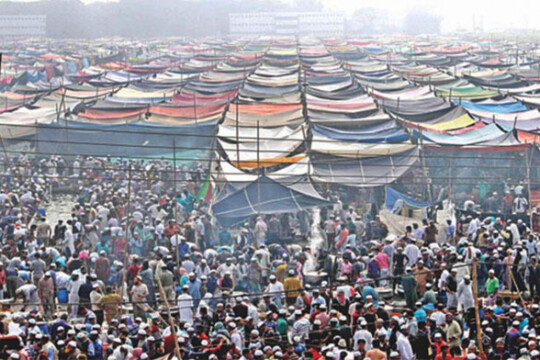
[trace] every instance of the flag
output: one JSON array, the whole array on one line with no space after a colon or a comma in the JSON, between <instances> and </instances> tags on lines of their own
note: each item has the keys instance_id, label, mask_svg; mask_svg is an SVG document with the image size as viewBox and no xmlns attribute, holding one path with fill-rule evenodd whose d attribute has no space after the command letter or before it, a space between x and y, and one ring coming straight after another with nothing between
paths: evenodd
<instances>
[{"instance_id":1,"label":"flag","mask_svg":"<svg viewBox=\"0 0 540 360\"><path fill-rule=\"evenodd\" d=\"M201 201L210 201L212 197L213 192L213 188L212 184L210 180L210 173L208 173L206 177L205 181L199 190L196 196L196 201L197 203Z\"/></svg>"}]
</instances>

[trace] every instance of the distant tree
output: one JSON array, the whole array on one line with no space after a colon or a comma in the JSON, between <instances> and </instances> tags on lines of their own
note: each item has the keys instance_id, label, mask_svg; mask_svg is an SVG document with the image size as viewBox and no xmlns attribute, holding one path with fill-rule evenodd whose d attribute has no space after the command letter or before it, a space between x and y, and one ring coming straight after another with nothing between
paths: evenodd
<instances>
[{"instance_id":1,"label":"distant tree","mask_svg":"<svg viewBox=\"0 0 540 360\"><path fill-rule=\"evenodd\" d=\"M317 11L321 11L325 8L319 0L294 0L294 1L291 7L291 10L302 12Z\"/></svg>"},{"instance_id":2,"label":"distant tree","mask_svg":"<svg viewBox=\"0 0 540 360\"><path fill-rule=\"evenodd\" d=\"M441 23L441 17L430 12L424 9L413 9L408 12L403 21L403 32L407 34L415 35L422 34L436 34L440 33Z\"/></svg>"},{"instance_id":3,"label":"distant tree","mask_svg":"<svg viewBox=\"0 0 540 360\"><path fill-rule=\"evenodd\" d=\"M390 22L388 15L384 10L376 8L369 7L365 8L359 9L353 13L348 25L348 32L352 35L364 35L378 34L391 32L396 29Z\"/></svg>"}]
</instances>

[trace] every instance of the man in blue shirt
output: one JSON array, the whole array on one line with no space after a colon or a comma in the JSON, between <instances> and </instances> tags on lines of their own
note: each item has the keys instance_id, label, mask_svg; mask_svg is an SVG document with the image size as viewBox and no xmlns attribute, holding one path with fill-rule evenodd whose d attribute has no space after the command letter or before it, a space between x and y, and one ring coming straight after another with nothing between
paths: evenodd
<instances>
[{"instance_id":1,"label":"man in blue shirt","mask_svg":"<svg viewBox=\"0 0 540 360\"><path fill-rule=\"evenodd\" d=\"M189 294L192 296L195 308L198 308L199 303L202 296L200 291L201 289L201 282L200 280L196 278L196 274L192 272L192 273L189 274L189 280L187 284L189 288Z\"/></svg>"},{"instance_id":2,"label":"man in blue shirt","mask_svg":"<svg viewBox=\"0 0 540 360\"><path fill-rule=\"evenodd\" d=\"M422 302L417 302L416 304L416 308L417 308L414 315L418 323L423 322L427 322L427 314L425 310L424 310L422 306Z\"/></svg>"},{"instance_id":3,"label":"man in blue shirt","mask_svg":"<svg viewBox=\"0 0 540 360\"><path fill-rule=\"evenodd\" d=\"M99 332L96 330L92 330L90 333L90 338L93 344L94 350L94 355L91 359L90 357L89 360L103 360L103 344L99 337Z\"/></svg>"}]
</instances>

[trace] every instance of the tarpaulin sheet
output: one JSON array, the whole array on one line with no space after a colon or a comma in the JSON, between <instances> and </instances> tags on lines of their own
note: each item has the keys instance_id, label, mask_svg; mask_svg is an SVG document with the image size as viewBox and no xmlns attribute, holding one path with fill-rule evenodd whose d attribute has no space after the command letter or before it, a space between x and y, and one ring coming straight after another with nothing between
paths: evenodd
<instances>
[{"instance_id":1,"label":"tarpaulin sheet","mask_svg":"<svg viewBox=\"0 0 540 360\"><path fill-rule=\"evenodd\" d=\"M261 128L257 129L256 127L241 127L237 129L235 126L226 126L220 125L217 136L233 143L246 143L248 142L255 143L260 139L262 140L287 138L297 131L303 131L300 127L291 128L286 126L273 128ZM307 129L303 130L307 133Z\"/></svg>"},{"instance_id":2,"label":"tarpaulin sheet","mask_svg":"<svg viewBox=\"0 0 540 360\"><path fill-rule=\"evenodd\" d=\"M467 114L463 114L455 119L443 122L431 123L419 123L409 122L405 121L404 123L407 127L414 128L423 129L428 131L439 132L445 132L465 128L473 125L477 122Z\"/></svg>"},{"instance_id":3,"label":"tarpaulin sheet","mask_svg":"<svg viewBox=\"0 0 540 360\"><path fill-rule=\"evenodd\" d=\"M432 206L430 202L416 200L410 197L405 195L390 187L386 187L385 206L388 211L392 211L396 201L401 200L409 207L414 208L419 208Z\"/></svg>"},{"instance_id":4,"label":"tarpaulin sheet","mask_svg":"<svg viewBox=\"0 0 540 360\"><path fill-rule=\"evenodd\" d=\"M495 113L499 114L502 113L511 113L525 111L529 109L518 101L505 103L501 104L495 103L475 103L468 101L463 101L453 100L454 104L458 104L469 110L475 110L484 112Z\"/></svg>"},{"instance_id":5,"label":"tarpaulin sheet","mask_svg":"<svg viewBox=\"0 0 540 360\"><path fill-rule=\"evenodd\" d=\"M378 104L385 109L402 116L411 115L421 115L427 113L434 113L443 110L450 110L453 106L451 104L440 98L426 98L428 99L414 100L406 100L382 99L378 100Z\"/></svg>"},{"instance_id":6,"label":"tarpaulin sheet","mask_svg":"<svg viewBox=\"0 0 540 360\"><path fill-rule=\"evenodd\" d=\"M540 107L540 94L521 94L523 95L516 96L516 99L530 105Z\"/></svg>"},{"instance_id":7,"label":"tarpaulin sheet","mask_svg":"<svg viewBox=\"0 0 540 360\"><path fill-rule=\"evenodd\" d=\"M234 114L237 112L241 114L246 114L263 115L280 113L293 111L297 110L302 109L302 104L237 104L231 104L229 111L230 113Z\"/></svg>"},{"instance_id":8,"label":"tarpaulin sheet","mask_svg":"<svg viewBox=\"0 0 540 360\"><path fill-rule=\"evenodd\" d=\"M356 83L354 83L346 88L339 89L339 91L331 92L314 89L310 87L306 87L306 94L314 95L321 98L330 99L340 100L347 99L365 94L365 92L361 86Z\"/></svg>"},{"instance_id":9,"label":"tarpaulin sheet","mask_svg":"<svg viewBox=\"0 0 540 360\"><path fill-rule=\"evenodd\" d=\"M195 93L190 93L183 91L183 92L174 96L171 103L182 105L194 105L214 103L223 102L228 102L234 98L236 94L236 91L231 91L224 93L208 95L203 95Z\"/></svg>"},{"instance_id":10,"label":"tarpaulin sheet","mask_svg":"<svg viewBox=\"0 0 540 360\"><path fill-rule=\"evenodd\" d=\"M266 159L255 161L234 161L233 165L238 168L254 169L258 168L269 167L285 164L293 164L298 162L306 158L306 154L302 154L298 155L291 156L278 158Z\"/></svg>"},{"instance_id":11,"label":"tarpaulin sheet","mask_svg":"<svg viewBox=\"0 0 540 360\"><path fill-rule=\"evenodd\" d=\"M197 149L210 151L213 137L217 126L215 122L194 125L176 126L151 125L143 123L135 123L116 125L107 125L67 121L53 124L38 126L38 134L37 151L46 154L57 154L67 156L83 155L102 156L108 155L117 156L153 155L170 153L174 152L172 143L176 143L176 151Z\"/></svg>"},{"instance_id":12,"label":"tarpaulin sheet","mask_svg":"<svg viewBox=\"0 0 540 360\"><path fill-rule=\"evenodd\" d=\"M247 183L228 183L221 191L212 207L212 211L218 222L223 226L232 226L246 220L251 216L258 214L277 214L295 212L315 207L322 207L331 205L331 203L320 196L315 190L307 177L295 177L291 179L283 179L281 183L266 176L261 176L260 179Z\"/></svg>"},{"instance_id":13,"label":"tarpaulin sheet","mask_svg":"<svg viewBox=\"0 0 540 360\"><path fill-rule=\"evenodd\" d=\"M144 91L133 88L123 88L117 92L114 97L124 99L151 99L158 98L156 99L172 98L175 93L176 89L167 89L156 91Z\"/></svg>"},{"instance_id":14,"label":"tarpaulin sheet","mask_svg":"<svg viewBox=\"0 0 540 360\"><path fill-rule=\"evenodd\" d=\"M340 157L361 158L384 156L401 153L417 146L409 142L399 143L361 143L338 141L326 137L314 135L312 139L311 144L311 151Z\"/></svg>"},{"instance_id":15,"label":"tarpaulin sheet","mask_svg":"<svg viewBox=\"0 0 540 360\"><path fill-rule=\"evenodd\" d=\"M373 187L386 185L398 180L402 176L415 164L419 157L417 148L395 155L364 159L334 158L312 159L312 172L311 176L313 180L324 183L339 184L354 187Z\"/></svg>"},{"instance_id":16,"label":"tarpaulin sheet","mask_svg":"<svg viewBox=\"0 0 540 360\"><path fill-rule=\"evenodd\" d=\"M220 138L218 141L221 147L226 153L228 158L231 162L240 161L248 161L253 162L261 159L266 160L278 158L283 158L288 156L304 142L305 138L304 127L298 127L295 131L290 133L288 136L277 138L263 138L258 142L246 141L248 142L243 142L241 137L239 143L235 143L227 142Z\"/></svg>"},{"instance_id":17,"label":"tarpaulin sheet","mask_svg":"<svg viewBox=\"0 0 540 360\"><path fill-rule=\"evenodd\" d=\"M453 135L424 131L422 133L423 141L429 141L439 145L460 146L464 146L475 145L490 141L491 140L496 140L507 133L495 124L491 124L482 128L472 131L457 135ZM413 130L413 138L419 138L421 133L416 130Z\"/></svg>"},{"instance_id":18,"label":"tarpaulin sheet","mask_svg":"<svg viewBox=\"0 0 540 360\"><path fill-rule=\"evenodd\" d=\"M319 125L337 128L357 128L381 124L389 122L392 118L388 115L380 110L365 117L354 118L344 117L338 114L332 114L308 112L309 121L315 125Z\"/></svg>"},{"instance_id":19,"label":"tarpaulin sheet","mask_svg":"<svg viewBox=\"0 0 540 360\"><path fill-rule=\"evenodd\" d=\"M301 92L295 92L288 94L284 95L270 96L264 96L260 97L254 96L243 96L241 93L238 98L239 98L240 103L259 103L262 101L268 104L284 104L297 103L301 101Z\"/></svg>"},{"instance_id":20,"label":"tarpaulin sheet","mask_svg":"<svg viewBox=\"0 0 540 360\"><path fill-rule=\"evenodd\" d=\"M357 130L349 129L345 130L335 129L323 126L319 126L315 125L313 128L313 134L319 136L327 137L332 139L344 141L372 143L380 143L384 142L391 143L399 143L409 139L409 135L404 130L399 127L394 127L389 129L371 133L364 132L363 129Z\"/></svg>"},{"instance_id":21,"label":"tarpaulin sheet","mask_svg":"<svg viewBox=\"0 0 540 360\"><path fill-rule=\"evenodd\" d=\"M437 88L436 91L437 96L444 97L450 97L453 99L466 99L470 100L481 99L485 99L499 96L500 95L497 91L493 90L486 90L480 87L472 86L467 87L462 87L446 89Z\"/></svg>"},{"instance_id":22,"label":"tarpaulin sheet","mask_svg":"<svg viewBox=\"0 0 540 360\"><path fill-rule=\"evenodd\" d=\"M434 94L428 86L418 87L395 92L385 92L374 90L370 90L370 95L377 98L381 98L395 100L397 101L398 97L401 100L412 100L422 98L430 97L434 97Z\"/></svg>"},{"instance_id":23,"label":"tarpaulin sheet","mask_svg":"<svg viewBox=\"0 0 540 360\"><path fill-rule=\"evenodd\" d=\"M160 105L155 105L150 107L150 113L153 114L177 118L202 118L211 116L221 114L225 108L225 104L204 105L198 106L181 106L170 104L162 104Z\"/></svg>"},{"instance_id":24,"label":"tarpaulin sheet","mask_svg":"<svg viewBox=\"0 0 540 360\"><path fill-rule=\"evenodd\" d=\"M95 104L91 106L92 110L108 112L119 111L127 111L142 110L142 109L146 110L149 106L145 104L123 103L104 100L98 100Z\"/></svg>"},{"instance_id":25,"label":"tarpaulin sheet","mask_svg":"<svg viewBox=\"0 0 540 360\"><path fill-rule=\"evenodd\" d=\"M117 111L103 111L91 109L88 109L82 113L79 113L79 117L91 120L98 120L102 121L111 120L120 120L128 118L137 117L146 113L146 109L137 110Z\"/></svg>"},{"instance_id":26,"label":"tarpaulin sheet","mask_svg":"<svg viewBox=\"0 0 540 360\"><path fill-rule=\"evenodd\" d=\"M304 119L302 109L275 113L261 115L259 114L248 114L227 112L223 124L227 126L237 126L257 127L258 124L261 127L293 126L304 122Z\"/></svg>"},{"instance_id":27,"label":"tarpaulin sheet","mask_svg":"<svg viewBox=\"0 0 540 360\"><path fill-rule=\"evenodd\" d=\"M57 116L56 109L47 108L31 109L25 107L13 112L0 113L0 132L2 139L15 139L35 135L37 131L36 124L48 124L55 120Z\"/></svg>"}]
</instances>

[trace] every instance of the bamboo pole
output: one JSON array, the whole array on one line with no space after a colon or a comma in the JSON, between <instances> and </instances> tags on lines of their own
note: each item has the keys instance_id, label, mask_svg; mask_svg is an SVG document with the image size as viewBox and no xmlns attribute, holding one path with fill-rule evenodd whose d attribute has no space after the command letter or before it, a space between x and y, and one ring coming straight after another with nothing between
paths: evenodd
<instances>
[{"instance_id":1,"label":"bamboo pole","mask_svg":"<svg viewBox=\"0 0 540 360\"><path fill-rule=\"evenodd\" d=\"M420 137L419 135L420 149L420 154L422 165L423 176L426 184L427 195L429 203L430 202L432 202L431 187L431 182L429 177L428 176L427 167L425 158L424 153L423 132L422 128L419 129Z\"/></svg>"},{"instance_id":2,"label":"bamboo pole","mask_svg":"<svg viewBox=\"0 0 540 360\"><path fill-rule=\"evenodd\" d=\"M529 217L529 221L530 231L533 232L533 220L532 207L531 186L531 170L534 152L533 153L534 149L531 145L530 150L525 153L526 157L527 165L527 183L529 199L528 203Z\"/></svg>"},{"instance_id":3,"label":"bamboo pole","mask_svg":"<svg viewBox=\"0 0 540 360\"><path fill-rule=\"evenodd\" d=\"M178 232L178 212L177 207L178 209L177 196L177 189L176 185L177 179L176 156L176 148L175 139L173 139L173 183L174 181L173 188L173 192L174 190L173 197L174 210L175 226L175 235L174 233L175 240L176 268L178 273L180 268L179 252L179 248L178 239L179 241Z\"/></svg>"},{"instance_id":4,"label":"bamboo pole","mask_svg":"<svg viewBox=\"0 0 540 360\"><path fill-rule=\"evenodd\" d=\"M482 330L480 321L479 308L478 298L477 275L477 259L476 256L473 260L472 268L473 288L472 286L474 301L475 317L477 337L477 343L481 358L484 358L484 351L482 341Z\"/></svg>"},{"instance_id":5,"label":"bamboo pole","mask_svg":"<svg viewBox=\"0 0 540 360\"><path fill-rule=\"evenodd\" d=\"M237 168L240 168L240 164L239 139L239 99L237 95L236 102L236 164Z\"/></svg>"},{"instance_id":6,"label":"bamboo pole","mask_svg":"<svg viewBox=\"0 0 540 360\"><path fill-rule=\"evenodd\" d=\"M0 143L2 147L2 149L4 153L5 161L4 165L6 172L9 167L10 163L10 160L8 154L3 138L1 134L0 135Z\"/></svg>"},{"instance_id":7,"label":"bamboo pole","mask_svg":"<svg viewBox=\"0 0 540 360\"><path fill-rule=\"evenodd\" d=\"M167 311L168 317L168 321L171 328L171 334L173 335L175 347L175 353L176 357L180 360L182 359L180 352L180 350L176 333L176 329L171 313L169 302L163 289L161 281L159 277L155 278L157 280L159 292L162 299L165 305Z\"/></svg>"},{"instance_id":8,"label":"bamboo pole","mask_svg":"<svg viewBox=\"0 0 540 360\"><path fill-rule=\"evenodd\" d=\"M130 220L131 198L132 171L132 167L130 163L128 170L128 197L127 201L126 222L126 239L124 248L123 269L121 291L120 295L123 299L125 289L127 270L128 248L129 247L130 231Z\"/></svg>"}]
</instances>

